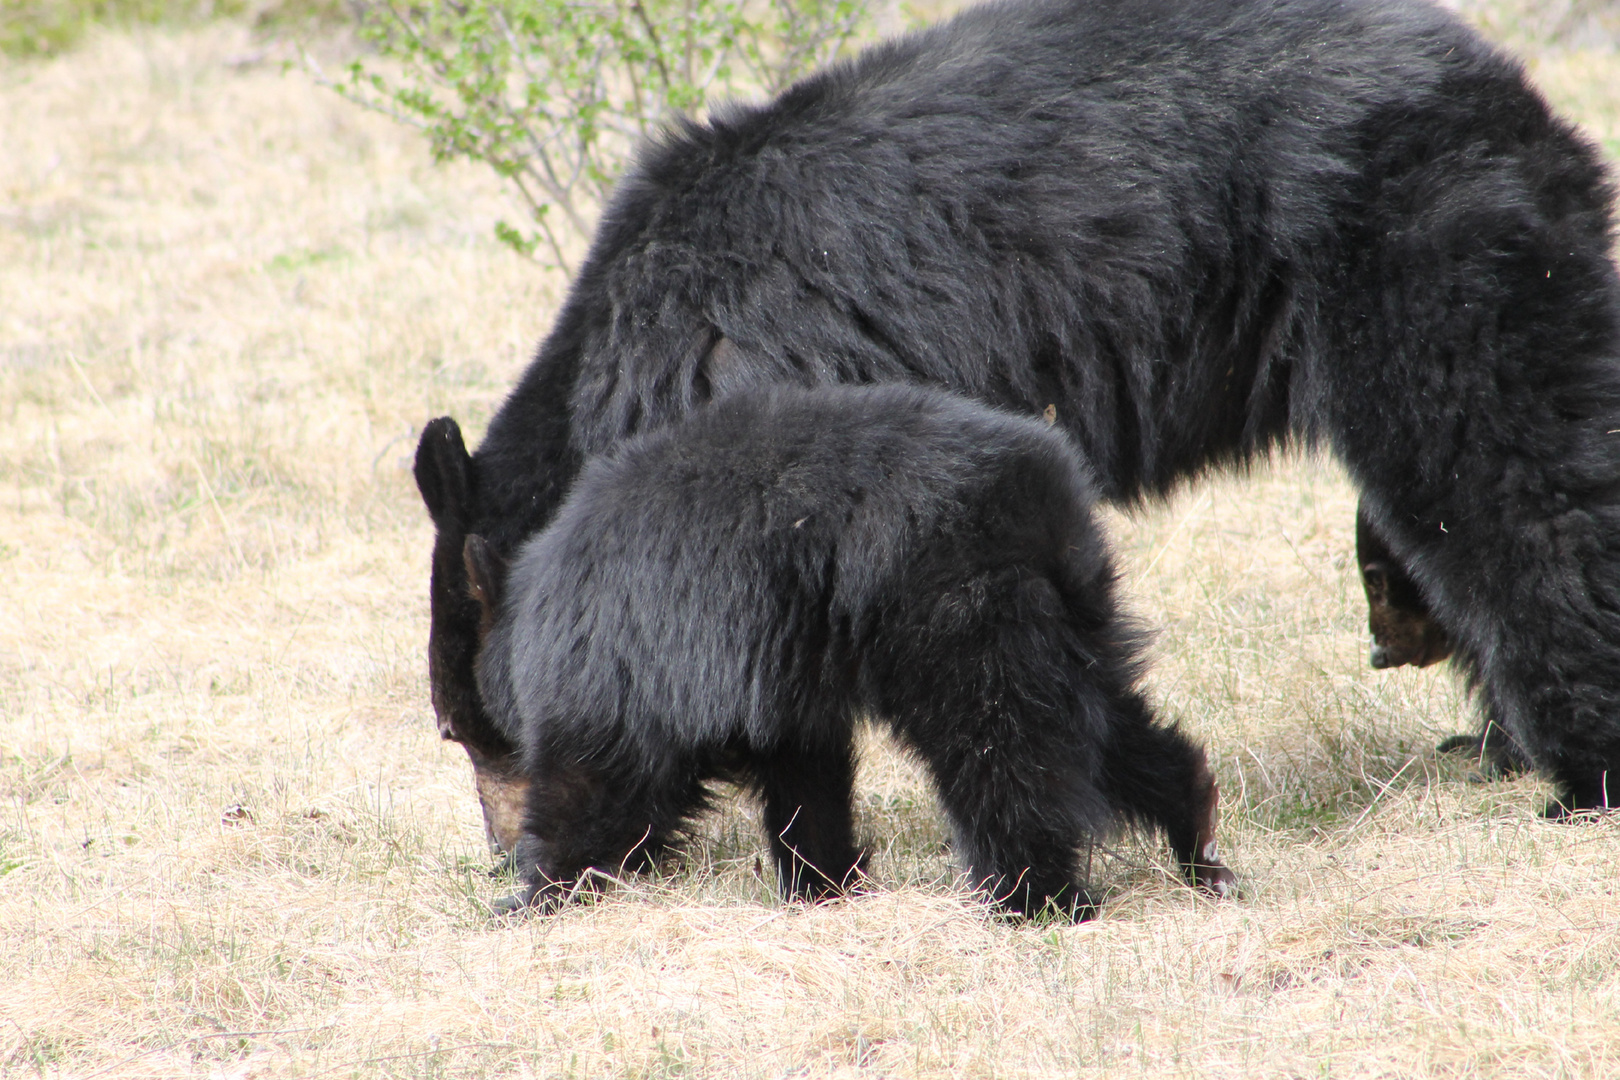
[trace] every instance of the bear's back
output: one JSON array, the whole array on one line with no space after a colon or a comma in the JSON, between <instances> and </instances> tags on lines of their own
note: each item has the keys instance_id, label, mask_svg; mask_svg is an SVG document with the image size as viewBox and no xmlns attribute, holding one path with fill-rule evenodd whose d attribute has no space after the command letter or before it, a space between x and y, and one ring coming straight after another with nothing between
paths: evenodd
<instances>
[{"instance_id":1,"label":"bear's back","mask_svg":"<svg viewBox=\"0 0 1620 1080\"><path fill-rule=\"evenodd\" d=\"M1446 12L1426 3L1161 0L1151 3L1040 0L986 5L817 73L767 103L716 107L708 123L684 122L645 146L607 205L589 259L532 377L554 364L571 367L569 447L583 455L598 453L626 434L666 424L715 395L766 382L928 381L989 403L1034 410L1056 402L1111 497L1163 487L1217 450L1280 425L1285 396L1249 395L1252 356L1267 339L1297 351L1317 340L1314 328L1290 324L1336 302L1312 292L1341 260L1344 229L1365 217L1373 136L1395 127L1425 141L1481 112L1475 84L1494 84L1493 100L1540 108L1511 65ZM703 359L718 336L740 347L747 363L713 365ZM1231 346L1236 355L1200 367L1186 358ZM1173 435L1158 431L1164 416L1189 417Z\"/></svg>"}]
</instances>

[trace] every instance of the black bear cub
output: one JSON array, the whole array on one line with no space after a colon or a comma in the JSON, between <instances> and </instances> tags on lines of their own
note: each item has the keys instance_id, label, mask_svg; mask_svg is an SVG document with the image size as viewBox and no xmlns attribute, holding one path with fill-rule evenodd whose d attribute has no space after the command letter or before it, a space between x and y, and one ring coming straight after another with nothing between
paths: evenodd
<instances>
[{"instance_id":1,"label":"black bear cub","mask_svg":"<svg viewBox=\"0 0 1620 1080\"><path fill-rule=\"evenodd\" d=\"M1078 879L1078 845L1125 822L1160 827L1192 882L1219 895L1235 886L1215 847L1218 791L1202 750L1172 725L1158 724L1138 691L1138 638L1115 604L1115 569L1092 515L1092 483L1066 436L1043 425L927 389L894 385L806 390L781 387L727 397L670 428L627 440L587 464L552 524L520 547L509 566L476 534L463 544L467 575L484 615L477 684L494 724L519 748L528 801L514 855L527 888L511 905L553 906L597 869L613 872L646 859L704 806L710 780L737 779L758 794L784 894L814 900L848 890L864 865L851 818L855 723L865 715L886 723L927 766L954 831L957 853L973 885L1008 913L1089 915L1092 903ZM422 440L437 476L435 519L455 517L464 448L448 417Z\"/></svg>"}]
</instances>

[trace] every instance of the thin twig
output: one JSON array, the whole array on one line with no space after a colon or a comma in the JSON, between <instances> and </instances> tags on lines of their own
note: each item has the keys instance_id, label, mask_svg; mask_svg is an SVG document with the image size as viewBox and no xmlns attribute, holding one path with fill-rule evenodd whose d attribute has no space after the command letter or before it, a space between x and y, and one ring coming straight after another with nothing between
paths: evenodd
<instances>
[{"instance_id":1,"label":"thin twig","mask_svg":"<svg viewBox=\"0 0 1620 1080\"><path fill-rule=\"evenodd\" d=\"M666 100L673 85L673 80L665 64L663 57L663 46L653 25L640 0L632 0L630 8L645 28L653 46L653 58L664 83Z\"/></svg>"}]
</instances>

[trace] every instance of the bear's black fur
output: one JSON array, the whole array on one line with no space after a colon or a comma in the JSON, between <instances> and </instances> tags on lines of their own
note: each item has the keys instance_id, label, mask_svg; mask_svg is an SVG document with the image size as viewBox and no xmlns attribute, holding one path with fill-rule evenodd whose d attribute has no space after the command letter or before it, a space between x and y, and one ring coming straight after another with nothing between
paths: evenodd
<instances>
[{"instance_id":1,"label":"bear's black fur","mask_svg":"<svg viewBox=\"0 0 1620 1080\"><path fill-rule=\"evenodd\" d=\"M478 619L459 566L468 529L506 553L549 520L585 457L748 384L926 382L1020 412L1054 411L1095 471L1103 498L1131 501L1290 439L1331 448L1361 488L1368 516L1446 629L1485 712L1555 780L1562 809L1606 808L1620 757L1620 437L1620 288L1610 256L1612 195L1596 152L1528 86L1520 69L1443 9L1413 0L1016 0L986 5L817 73L764 105L718 108L707 123L683 122L644 149L606 208L594 244L550 335L494 421L468 472L475 499L462 522L440 523L431 650L446 731L472 742L499 738L478 704L471 663Z\"/></svg>"},{"instance_id":2,"label":"bear's black fur","mask_svg":"<svg viewBox=\"0 0 1620 1080\"><path fill-rule=\"evenodd\" d=\"M1067 438L1043 425L919 387L746 390L589 461L550 525L518 550L509 567L479 535L466 538L464 560L485 620L477 683L495 725L520 748L529 804L515 859L529 886L522 902L548 905L568 894L592 868L613 871L657 848L705 804L706 782L718 777L746 780L759 794L784 893L812 900L852 885L862 864L851 821L854 725L862 715L884 720L930 769L970 881L1011 912L1083 914L1091 905L1077 879L1077 845L1125 820L1160 827L1192 880L1220 893L1233 884L1214 847L1217 791L1202 751L1172 726L1158 725L1137 690L1137 638L1115 609L1113 565L1091 515L1091 486Z\"/></svg>"}]
</instances>

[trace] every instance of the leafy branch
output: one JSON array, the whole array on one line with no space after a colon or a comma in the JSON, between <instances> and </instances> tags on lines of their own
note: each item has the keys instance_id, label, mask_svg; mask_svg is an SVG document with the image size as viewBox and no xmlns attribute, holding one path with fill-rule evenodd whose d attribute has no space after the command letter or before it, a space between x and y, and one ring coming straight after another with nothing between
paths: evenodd
<instances>
[{"instance_id":1,"label":"leafy branch","mask_svg":"<svg viewBox=\"0 0 1620 1080\"><path fill-rule=\"evenodd\" d=\"M426 0L416 3L369 0L360 6L360 33L374 53L350 63L342 77L330 78L306 53L305 64L318 80L346 97L424 132L437 160L465 158L487 162L529 207L530 228L498 221L495 234L515 251L532 256L543 244L551 262L566 269L564 239L589 234L591 209L602 201L638 141L671 114L699 112L715 96L743 92L774 92L808 69L837 55L864 25L861 0Z\"/></svg>"}]
</instances>

